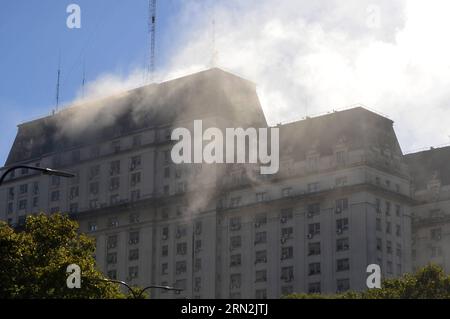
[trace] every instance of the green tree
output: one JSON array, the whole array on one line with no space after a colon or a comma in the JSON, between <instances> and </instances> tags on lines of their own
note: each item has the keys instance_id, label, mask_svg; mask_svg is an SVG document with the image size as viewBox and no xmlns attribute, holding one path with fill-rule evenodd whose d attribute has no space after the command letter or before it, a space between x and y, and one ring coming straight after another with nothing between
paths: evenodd
<instances>
[{"instance_id":1,"label":"green tree","mask_svg":"<svg viewBox=\"0 0 450 319\"><path fill-rule=\"evenodd\" d=\"M24 230L16 231L3 222L0 223L0 298L121 298L125 297L120 291L117 284L104 281L105 277L96 269L94 256L95 246L94 241L85 235L78 233L78 224L67 217L57 214L49 216L40 213L40 215L27 217ZM66 269L69 264L77 264L81 269L81 289L69 289L66 284L67 276Z\"/></svg>"},{"instance_id":2,"label":"green tree","mask_svg":"<svg viewBox=\"0 0 450 319\"><path fill-rule=\"evenodd\" d=\"M303 293L299 294L291 294L283 297L289 299L352 299L450 299L450 276L445 274L442 268L436 265L430 264L420 269L415 274L406 274L398 278L383 280L381 289L371 289L361 292L357 292L351 291L340 294L332 295L307 294Z\"/></svg>"}]
</instances>

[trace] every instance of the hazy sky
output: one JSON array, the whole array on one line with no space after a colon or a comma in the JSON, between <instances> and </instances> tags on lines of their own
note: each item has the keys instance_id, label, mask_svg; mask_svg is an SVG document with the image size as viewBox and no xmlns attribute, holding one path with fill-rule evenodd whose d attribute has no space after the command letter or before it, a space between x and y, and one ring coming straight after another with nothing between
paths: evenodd
<instances>
[{"instance_id":1,"label":"hazy sky","mask_svg":"<svg viewBox=\"0 0 450 319\"><path fill-rule=\"evenodd\" d=\"M306 115L313 115L362 103L370 108L388 115L394 122L403 151L450 142L450 128L443 123L450 117L450 44L448 39L450 2L443 0L379 0L320 0L310 1L288 0L248 0L200 1L158 0L157 53L157 80L161 81L209 67L213 50L213 18L215 22L215 47L218 53L217 66L256 82L266 116L271 124L299 119ZM16 132L16 124L34 117L49 114L55 103L56 70L60 51L62 68L61 97L64 105L79 97L84 62L87 77L86 96L91 98L141 85L148 46L147 21L147 0L119 1L106 0L62 1L51 0L31 1L3 0L0 14L0 111L0 161L4 162ZM66 6L76 2L81 8L82 28L69 30L66 26Z\"/></svg>"}]
</instances>

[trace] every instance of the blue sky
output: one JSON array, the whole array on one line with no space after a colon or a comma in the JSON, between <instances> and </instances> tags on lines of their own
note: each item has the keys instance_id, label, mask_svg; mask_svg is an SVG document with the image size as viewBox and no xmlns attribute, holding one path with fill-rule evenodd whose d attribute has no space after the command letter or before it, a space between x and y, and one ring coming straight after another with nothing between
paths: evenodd
<instances>
[{"instance_id":1,"label":"blue sky","mask_svg":"<svg viewBox=\"0 0 450 319\"><path fill-rule=\"evenodd\" d=\"M73 99L80 88L82 80L83 64L85 64L87 82L104 73L127 73L131 68L145 68L148 46L147 19L148 0L125 1L121 0L78 0L74 1L48 0L2 0L0 14L0 106L1 114L0 121L0 161L3 165L16 133L16 125L21 122L49 114L55 105L56 77L59 54L61 58L61 78L60 99L63 104ZM180 6L176 0L158 1L157 52L157 66L162 68L167 61L165 57L170 56L174 41L179 34L175 28L180 27L174 21ZM69 29L66 25L67 16L66 7L73 2L81 7L81 29Z\"/></svg>"}]
</instances>

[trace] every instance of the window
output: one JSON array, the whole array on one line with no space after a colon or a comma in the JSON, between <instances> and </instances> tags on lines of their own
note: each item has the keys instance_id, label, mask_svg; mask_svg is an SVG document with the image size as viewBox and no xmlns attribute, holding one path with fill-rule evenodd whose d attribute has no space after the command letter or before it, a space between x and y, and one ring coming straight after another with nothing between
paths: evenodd
<instances>
[{"instance_id":1,"label":"window","mask_svg":"<svg viewBox=\"0 0 450 319\"><path fill-rule=\"evenodd\" d=\"M313 238L316 235L320 235L320 223L313 223L308 225L308 236L309 238Z\"/></svg>"},{"instance_id":2,"label":"window","mask_svg":"<svg viewBox=\"0 0 450 319\"><path fill-rule=\"evenodd\" d=\"M386 216L390 216L391 208L391 203L387 201L386 202Z\"/></svg>"},{"instance_id":3,"label":"window","mask_svg":"<svg viewBox=\"0 0 450 319\"><path fill-rule=\"evenodd\" d=\"M100 172L100 166L98 165L94 165L89 168L89 172L88 176L89 180L91 180L99 176Z\"/></svg>"},{"instance_id":4,"label":"window","mask_svg":"<svg viewBox=\"0 0 450 319\"><path fill-rule=\"evenodd\" d=\"M377 251L381 251L380 252L384 249L381 248L383 247L382 244L382 240L381 238L377 238L376 241L376 245Z\"/></svg>"},{"instance_id":5,"label":"window","mask_svg":"<svg viewBox=\"0 0 450 319\"><path fill-rule=\"evenodd\" d=\"M89 208L91 209L95 209L99 207L98 199L93 199L89 201Z\"/></svg>"},{"instance_id":6,"label":"window","mask_svg":"<svg viewBox=\"0 0 450 319\"><path fill-rule=\"evenodd\" d=\"M167 226L163 228L162 231L162 238L163 240L167 240L169 237L169 229Z\"/></svg>"},{"instance_id":7,"label":"window","mask_svg":"<svg viewBox=\"0 0 450 319\"><path fill-rule=\"evenodd\" d=\"M345 176L341 177L337 177L335 180L335 185L338 186L345 186L347 183L347 177Z\"/></svg>"},{"instance_id":8,"label":"window","mask_svg":"<svg viewBox=\"0 0 450 319\"><path fill-rule=\"evenodd\" d=\"M135 135L134 137L133 135L132 141L132 145L133 147L137 147L141 146L142 142L142 138L141 135Z\"/></svg>"},{"instance_id":9,"label":"window","mask_svg":"<svg viewBox=\"0 0 450 319\"><path fill-rule=\"evenodd\" d=\"M239 217L232 217L229 222L229 226L231 231L236 231L241 229L241 218Z\"/></svg>"},{"instance_id":10,"label":"window","mask_svg":"<svg viewBox=\"0 0 450 319\"><path fill-rule=\"evenodd\" d=\"M120 141L113 141L111 144L111 150L113 153L117 153L120 152L121 146Z\"/></svg>"},{"instance_id":11,"label":"window","mask_svg":"<svg viewBox=\"0 0 450 319\"><path fill-rule=\"evenodd\" d=\"M117 262L117 253L113 252L115 253L108 253L107 256L107 264L116 264Z\"/></svg>"},{"instance_id":12,"label":"window","mask_svg":"<svg viewBox=\"0 0 450 319\"><path fill-rule=\"evenodd\" d=\"M401 206L397 204L395 206L396 216L399 217L401 216Z\"/></svg>"},{"instance_id":13,"label":"window","mask_svg":"<svg viewBox=\"0 0 450 319\"><path fill-rule=\"evenodd\" d=\"M202 241L200 240L195 240L195 245L194 243L195 248L195 252L197 252L201 251L202 245Z\"/></svg>"},{"instance_id":14,"label":"window","mask_svg":"<svg viewBox=\"0 0 450 319\"><path fill-rule=\"evenodd\" d=\"M131 174L131 183L130 181L131 187L134 187L141 182L141 174L142 173L139 172Z\"/></svg>"},{"instance_id":15,"label":"window","mask_svg":"<svg viewBox=\"0 0 450 319\"><path fill-rule=\"evenodd\" d=\"M256 251L255 256L255 264L262 263L266 263L267 261L267 252L266 250L262 250L260 251Z\"/></svg>"},{"instance_id":16,"label":"window","mask_svg":"<svg viewBox=\"0 0 450 319\"><path fill-rule=\"evenodd\" d=\"M178 227L177 225L176 234L176 238L178 238L178 239L186 236L187 234L187 227L184 225L179 225Z\"/></svg>"},{"instance_id":17,"label":"window","mask_svg":"<svg viewBox=\"0 0 450 319\"><path fill-rule=\"evenodd\" d=\"M307 189L309 193L314 192L320 191L319 190L319 183L317 182L313 183L309 183L307 186Z\"/></svg>"},{"instance_id":18,"label":"window","mask_svg":"<svg viewBox=\"0 0 450 319\"><path fill-rule=\"evenodd\" d=\"M310 263L308 266L308 276L317 275L321 273L321 264L316 262L314 263Z\"/></svg>"},{"instance_id":19,"label":"window","mask_svg":"<svg viewBox=\"0 0 450 319\"><path fill-rule=\"evenodd\" d=\"M388 274L392 274L393 272L393 265L391 261L387 261L386 267L387 265L387 272Z\"/></svg>"},{"instance_id":20,"label":"window","mask_svg":"<svg viewBox=\"0 0 450 319\"><path fill-rule=\"evenodd\" d=\"M97 195L99 192L99 184L98 182L94 182L89 184L89 191L90 195Z\"/></svg>"},{"instance_id":21,"label":"window","mask_svg":"<svg viewBox=\"0 0 450 319\"><path fill-rule=\"evenodd\" d=\"M117 279L117 271L115 270L109 270L107 273L107 277L110 279L115 280Z\"/></svg>"},{"instance_id":22,"label":"window","mask_svg":"<svg viewBox=\"0 0 450 319\"><path fill-rule=\"evenodd\" d=\"M132 223L138 223L139 221L139 214L137 213L133 213L131 214L130 214L129 218L129 222Z\"/></svg>"},{"instance_id":23,"label":"window","mask_svg":"<svg viewBox=\"0 0 450 319\"><path fill-rule=\"evenodd\" d=\"M291 239L293 236L293 227L286 227L281 229L281 243L283 244L287 242L287 240Z\"/></svg>"},{"instance_id":24,"label":"window","mask_svg":"<svg viewBox=\"0 0 450 319\"><path fill-rule=\"evenodd\" d=\"M163 247L162 245L161 253L162 257L167 257L168 255L168 245L164 245Z\"/></svg>"},{"instance_id":25,"label":"window","mask_svg":"<svg viewBox=\"0 0 450 319\"><path fill-rule=\"evenodd\" d=\"M196 272L201 271L202 267L202 259L200 258L196 258L194 264L194 271Z\"/></svg>"},{"instance_id":26,"label":"window","mask_svg":"<svg viewBox=\"0 0 450 319\"><path fill-rule=\"evenodd\" d=\"M201 289L201 277L196 277L194 280L194 291L200 291Z\"/></svg>"},{"instance_id":27,"label":"window","mask_svg":"<svg viewBox=\"0 0 450 319\"><path fill-rule=\"evenodd\" d=\"M78 203L71 203L69 207L69 212L72 213L77 213L78 211ZM38 204L33 202L33 205L37 204L35 205L38 206L36 205ZM35 197L37 198L33 198L37 200L39 198Z\"/></svg>"},{"instance_id":28,"label":"window","mask_svg":"<svg viewBox=\"0 0 450 319\"><path fill-rule=\"evenodd\" d=\"M339 293L344 292L350 289L350 283L349 279L338 279L337 282L337 292Z\"/></svg>"},{"instance_id":29,"label":"window","mask_svg":"<svg viewBox=\"0 0 450 319\"><path fill-rule=\"evenodd\" d=\"M185 243L178 243L176 247L177 256L178 255L186 255L187 251L187 243L183 242Z\"/></svg>"},{"instance_id":30,"label":"window","mask_svg":"<svg viewBox=\"0 0 450 319\"><path fill-rule=\"evenodd\" d=\"M335 153L336 159L337 166L338 165L345 165L346 159L346 152L344 151L338 151Z\"/></svg>"},{"instance_id":31,"label":"window","mask_svg":"<svg viewBox=\"0 0 450 319\"><path fill-rule=\"evenodd\" d=\"M396 236L400 237L401 235L401 226L397 224L396 225Z\"/></svg>"},{"instance_id":32,"label":"window","mask_svg":"<svg viewBox=\"0 0 450 319\"><path fill-rule=\"evenodd\" d=\"M321 283L319 282L308 283L308 293L313 294L320 294L321 292Z\"/></svg>"},{"instance_id":33,"label":"window","mask_svg":"<svg viewBox=\"0 0 450 319\"><path fill-rule=\"evenodd\" d=\"M348 199L346 198L342 198L344 199L340 199L336 200L336 204L335 209L336 209L336 213L341 213L343 211L348 209Z\"/></svg>"},{"instance_id":34,"label":"window","mask_svg":"<svg viewBox=\"0 0 450 319\"><path fill-rule=\"evenodd\" d=\"M255 282L266 282L267 280L267 271L265 270L258 270L257 272L256 270L255 277Z\"/></svg>"},{"instance_id":35,"label":"window","mask_svg":"<svg viewBox=\"0 0 450 319\"><path fill-rule=\"evenodd\" d=\"M260 214L255 217L255 228L259 228L267 224L267 218L266 214Z\"/></svg>"},{"instance_id":36,"label":"window","mask_svg":"<svg viewBox=\"0 0 450 319\"><path fill-rule=\"evenodd\" d=\"M119 203L120 198L118 194L113 194L115 195L111 195L110 198L110 205L115 205Z\"/></svg>"},{"instance_id":37,"label":"window","mask_svg":"<svg viewBox=\"0 0 450 319\"><path fill-rule=\"evenodd\" d=\"M51 193L51 201L58 201L60 197L60 192L58 191L54 191L52 192Z\"/></svg>"},{"instance_id":38,"label":"window","mask_svg":"<svg viewBox=\"0 0 450 319\"><path fill-rule=\"evenodd\" d=\"M317 242L313 243L308 243L308 256L319 255L320 255L321 251L321 247L320 242Z\"/></svg>"},{"instance_id":39,"label":"window","mask_svg":"<svg viewBox=\"0 0 450 319\"><path fill-rule=\"evenodd\" d=\"M137 249L133 249L129 251L129 260L131 261L138 260L139 258L139 250Z\"/></svg>"},{"instance_id":40,"label":"window","mask_svg":"<svg viewBox=\"0 0 450 319\"><path fill-rule=\"evenodd\" d=\"M59 186L60 184L60 177L58 176L52 176L51 181L51 185L54 186Z\"/></svg>"},{"instance_id":41,"label":"window","mask_svg":"<svg viewBox=\"0 0 450 319\"><path fill-rule=\"evenodd\" d=\"M336 220L336 230L338 234L342 234L344 231L348 230L348 218L342 218L344 219L340 219Z\"/></svg>"},{"instance_id":42,"label":"window","mask_svg":"<svg viewBox=\"0 0 450 319\"><path fill-rule=\"evenodd\" d=\"M38 195L39 193L39 182L33 182L32 190L32 194L34 195Z\"/></svg>"},{"instance_id":43,"label":"window","mask_svg":"<svg viewBox=\"0 0 450 319\"><path fill-rule=\"evenodd\" d=\"M345 251L349 250L349 239L347 238L339 238L341 239L337 239L336 244L337 244L336 249L337 252Z\"/></svg>"},{"instance_id":44,"label":"window","mask_svg":"<svg viewBox=\"0 0 450 319\"><path fill-rule=\"evenodd\" d=\"M291 196L292 190L292 188L290 187L286 187L288 188L283 188L282 191L282 197L287 197Z\"/></svg>"},{"instance_id":45,"label":"window","mask_svg":"<svg viewBox=\"0 0 450 319\"><path fill-rule=\"evenodd\" d=\"M288 266L290 267L282 267L281 270L281 280L285 282L289 282L293 281L294 277L294 270L292 266Z\"/></svg>"},{"instance_id":46,"label":"window","mask_svg":"<svg viewBox=\"0 0 450 319\"><path fill-rule=\"evenodd\" d=\"M431 257L435 257L442 256L442 247L438 246L434 246L432 247L431 248Z\"/></svg>"},{"instance_id":47,"label":"window","mask_svg":"<svg viewBox=\"0 0 450 319\"><path fill-rule=\"evenodd\" d=\"M236 249L241 247L241 236L234 236L230 238L230 248L231 250Z\"/></svg>"},{"instance_id":48,"label":"window","mask_svg":"<svg viewBox=\"0 0 450 319\"><path fill-rule=\"evenodd\" d=\"M110 163L110 176L120 175L120 160L117 160Z\"/></svg>"},{"instance_id":49,"label":"window","mask_svg":"<svg viewBox=\"0 0 450 319\"><path fill-rule=\"evenodd\" d=\"M387 254L392 254L392 243L391 241L387 241L386 244L386 250Z\"/></svg>"},{"instance_id":50,"label":"window","mask_svg":"<svg viewBox=\"0 0 450 319\"><path fill-rule=\"evenodd\" d=\"M138 277L138 266L132 266L134 267L129 267L129 278L130 280L134 279Z\"/></svg>"},{"instance_id":51,"label":"window","mask_svg":"<svg viewBox=\"0 0 450 319\"><path fill-rule=\"evenodd\" d=\"M19 194L21 194L22 195L27 193L28 191L28 184L23 184L19 186Z\"/></svg>"},{"instance_id":52,"label":"window","mask_svg":"<svg viewBox=\"0 0 450 319\"><path fill-rule=\"evenodd\" d=\"M396 255L397 257L401 257L402 255L402 253L401 244L397 243L396 246Z\"/></svg>"},{"instance_id":53,"label":"window","mask_svg":"<svg viewBox=\"0 0 450 319\"><path fill-rule=\"evenodd\" d=\"M107 242L107 248L109 249L113 249L117 247L117 235L112 235L108 237Z\"/></svg>"},{"instance_id":54,"label":"window","mask_svg":"<svg viewBox=\"0 0 450 319\"><path fill-rule=\"evenodd\" d=\"M380 218L376 218L376 230L378 231L382 231L381 220Z\"/></svg>"},{"instance_id":55,"label":"window","mask_svg":"<svg viewBox=\"0 0 450 319\"><path fill-rule=\"evenodd\" d=\"M307 217L311 218L312 217L316 215L320 214L320 203L314 203L312 204L308 204L307 207Z\"/></svg>"},{"instance_id":56,"label":"window","mask_svg":"<svg viewBox=\"0 0 450 319\"><path fill-rule=\"evenodd\" d=\"M25 198L24 200L20 200L19 203L19 210L25 210L27 207L27 201Z\"/></svg>"},{"instance_id":57,"label":"window","mask_svg":"<svg viewBox=\"0 0 450 319\"><path fill-rule=\"evenodd\" d=\"M434 228L436 229L431 229L430 232L431 239L434 240L438 241L441 240L442 236L442 229L440 228Z\"/></svg>"},{"instance_id":58,"label":"window","mask_svg":"<svg viewBox=\"0 0 450 319\"><path fill-rule=\"evenodd\" d=\"M12 214L13 212L13 202L9 202L7 205L7 214Z\"/></svg>"},{"instance_id":59,"label":"window","mask_svg":"<svg viewBox=\"0 0 450 319\"><path fill-rule=\"evenodd\" d=\"M287 247L282 247L281 256L281 260L292 259L293 257L293 247L291 246Z\"/></svg>"},{"instance_id":60,"label":"window","mask_svg":"<svg viewBox=\"0 0 450 319\"><path fill-rule=\"evenodd\" d=\"M232 198L231 198L230 202L230 206L231 208L236 207L238 207L241 203L241 197L234 197Z\"/></svg>"},{"instance_id":61,"label":"window","mask_svg":"<svg viewBox=\"0 0 450 319\"><path fill-rule=\"evenodd\" d=\"M138 201L140 198L140 190L135 190L131 191L130 196L131 194L130 198L131 196L131 201Z\"/></svg>"},{"instance_id":62,"label":"window","mask_svg":"<svg viewBox=\"0 0 450 319\"><path fill-rule=\"evenodd\" d=\"M96 222L89 222L88 227L89 231L92 232L97 230L97 226Z\"/></svg>"},{"instance_id":63,"label":"window","mask_svg":"<svg viewBox=\"0 0 450 319\"><path fill-rule=\"evenodd\" d=\"M14 187L10 187L9 189L8 187L8 198L9 200L13 200L14 198Z\"/></svg>"},{"instance_id":64,"label":"window","mask_svg":"<svg viewBox=\"0 0 450 319\"><path fill-rule=\"evenodd\" d=\"M230 258L230 267L242 266L241 265L241 254L234 254L236 255L231 255Z\"/></svg>"},{"instance_id":65,"label":"window","mask_svg":"<svg viewBox=\"0 0 450 319\"><path fill-rule=\"evenodd\" d=\"M255 298L258 299L267 299L267 290L265 289L259 289L255 291Z\"/></svg>"},{"instance_id":66,"label":"window","mask_svg":"<svg viewBox=\"0 0 450 319\"><path fill-rule=\"evenodd\" d=\"M230 288L232 289L236 289L241 287L241 274L231 274L230 277Z\"/></svg>"},{"instance_id":67,"label":"window","mask_svg":"<svg viewBox=\"0 0 450 319\"><path fill-rule=\"evenodd\" d=\"M114 177L110 179L109 184L109 190L111 191L115 191L115 190L119 189L120 185L120 178L118 177Z\"/></svg>"},{"instance_id":68,"label":"window","mask_svg":"<svg viewBox=\"0 0 450 319\"><path fill-rule=\"evenodd\" d=\"M164 169L164 177L166 178L170 178L170 167L168 166L167 165Z\"/></svg>"},{"instance_id":69,"label":"window","mask_svg":"<svg viewBox=\"0 0 450 319\"><path fill-rule=\"evenodd\" d=\"M265 232L259 232L255 233L255 241L254 243L255 245L260 244L265 244L267 241L267 233Z\"/></svg>"},{"instance_id":70,"label":"window","mask_svg":"<svg viewBox=\"0 0 450 319\"><path fill-rule=\"evenodd\" d=\"M129 243L130 245L134 245L139 243L139 235L140 235L138 231L134 231L129 233Z\"/></svg>"},{"instance_id":71,"label":"window","mask_svg":"<svg viewBox=\"0 0 450 319\"><path fill-rule=\"evenodd\" d=\"M293 219L293 209L291 208L281 209L280 220L280 222L283 224L288 222L289 221Z\"/></svg>"},{"instance_id":72,"label":"window","mask_svg":"<svg viewBox=\"0 0 450 319\"><path fill-rule=\"evenodd\" d=\"M117 218L115 217L111 217L113 218L109 218L108 221L108 227L114 228L119 226L119 223Z\"/></svg>"},{"instance_id":73,"label":"window","mask_svg":"<svg viewBox=\"0 0 450 319\"><path fill-rule=\"evenodd\" d=\"M267 200L267 193L265 192L258 192L260 193L256 193L256 202L262 202Z\"/></svg>"},{"instance_id":74,"label":"window","mask_svg":"<svg viewBox=\"0 0 450 319\"><path fill-rule=\"evenodd\" d=\"M391 222L386 222L386 233L389 234L391 233Z\"/></svg>"},{"instance_id":75,"label":"window","mask_svg":"<svg viewBox=\"0 0 450 319\"><path fill-rule=\"evenodd\" d=\"M69 195L69 199L72 200L73 200L79 197L79 188L78 186L74 186L70 188Z\"/></svg>"},{"instance_id":76,"label":"window","mask_svg":"<svg viewBox=\"0 0 450 319\"><path fill-rule=\"evenodd\" d=\"M377 213L378 213L382 210L380 208L381 206L381 202L379 198L376 198L375 201L375 208Z\"/></svg>"},{"instance_id":77,"label":"window","mask_svg":"<svg viewBox=\"0 0 450 319\"><path fill-rule=\"evenodd\" d=\"M337 262L337 271L345 271L349 270L350 266L348 257L343 259L338 259Z\"/></svg>"}]
</instances>

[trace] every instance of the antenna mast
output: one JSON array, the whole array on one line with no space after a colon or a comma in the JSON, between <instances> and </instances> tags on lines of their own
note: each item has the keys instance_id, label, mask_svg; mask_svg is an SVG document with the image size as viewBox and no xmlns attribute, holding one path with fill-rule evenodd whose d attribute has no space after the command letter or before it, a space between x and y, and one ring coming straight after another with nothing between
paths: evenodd
<instances>
[{"instance_id":1,"label":"antenna mast","mask_svg":"<svg viewBox=\"0 0 450 319\"><path fill-rule=\"evenodd\" d=\"M56 92L56 106L55 110L56 112L58 111L59 103L59 98L60 98L59 94L60 88L60 83L61 65L61 59L59 55L58 66L57 75Z\"/></svg>"},{"instance_id":2,"label":"antenna mast","mask_svg":"<svg viewBox=\"0 0 450 319\"><path fill-rule=\"evenodd\" d=\"M147 69L147 82L153 82L154 78L155 64L155 51L156 29L156 0L149 0L149 13L148 30L150 37L150 44L149 61Z\"/></svg>"}]
</instances>

